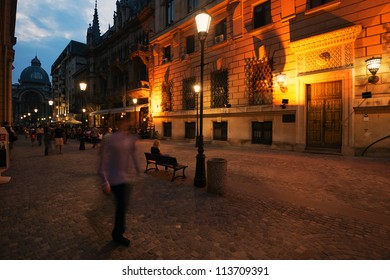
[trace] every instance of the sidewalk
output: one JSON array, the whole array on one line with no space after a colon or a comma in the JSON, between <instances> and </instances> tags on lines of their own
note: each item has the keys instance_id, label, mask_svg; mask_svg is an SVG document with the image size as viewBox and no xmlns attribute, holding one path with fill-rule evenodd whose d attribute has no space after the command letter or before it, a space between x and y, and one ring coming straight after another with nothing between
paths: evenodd
<instances>
[{"instance_id":1,"label":"sidewalk","mask_svg":"<svg viewBox=\"0 0 390 280\"><path fill-rule=\"evenodd\" d=\"M187 178L170 182L170 175L163 171L144 174L135 182L129 211L127 236L132 240L130 248L118 247L110 241L114 211L112 198L102 194L96 169L99 152L87 143L85 151L78 151L79 142L70 139L65 146L62 155L54 154L44 157L43 147L31 147L30 142L20 138L12 151L11 169L4 174L12 177L10 183L0 185L0 259L386 259L390 259L390 185L388 175L390 168L390 159L358 158L277 151L240 149L236 147L205 145L206 160L215 157L225 158L228 162L228 176L226 194L222 197L207 193L205 189L193 187L196 150L193 143L161 141L161 152L178 157L178 161L189 166L186 171ZM137 145L141 170L145 168L144 151L149 151L152 140L140 140Z\"/></svg>"}]
</instances>

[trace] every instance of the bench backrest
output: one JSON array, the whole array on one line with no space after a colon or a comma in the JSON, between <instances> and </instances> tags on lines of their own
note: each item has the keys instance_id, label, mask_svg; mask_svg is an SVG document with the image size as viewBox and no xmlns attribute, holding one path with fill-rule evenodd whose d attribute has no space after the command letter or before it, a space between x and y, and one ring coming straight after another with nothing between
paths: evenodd
<instances>
[{"instance_id":1,"label":"bench backrest","mask_svg":"<svg viewBox=\"0 0 390 280\"><path fill-rule=\"evenodd\" d=\"M147 160L154 160L155 161L155 156L157 155L153 154L147 152L144 152L145 156Z\"/></svg>"},{"instance_id":2,"label":"bench backrest","mask_svg":"<svg viewBox=\"0 0 390 280\"><path fill-rule=\"evenodd\" d=\"M165 156L163 155L153 154L145 152L145 156L147 160L151 160L156 162L156 164L161 165L169 165L176 166L178 165L177 160L175 157Z\"/></svg>"}]
</instances>

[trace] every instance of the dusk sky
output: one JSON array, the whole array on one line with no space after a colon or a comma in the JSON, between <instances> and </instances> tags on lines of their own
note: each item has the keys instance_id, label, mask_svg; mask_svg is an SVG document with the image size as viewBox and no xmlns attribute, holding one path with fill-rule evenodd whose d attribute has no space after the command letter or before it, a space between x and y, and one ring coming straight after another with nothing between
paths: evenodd
<instances>
[{"instance_id":1,"label":"dusk sky","mask_svg":"<svg viewBox=\"0 0 390 280\"><path fill-rule=\"evenodd\" d=\"M31 65L31 61L36 55L42 64L42 67L48 74L50 78L51 66L67 45L72 39L86 44L86 35L89 24L92 23L95 4L95 0L19 0L17 4L17 11L15 35L17 38L17 43L14 47L15 51L14 69L12 75L12 82L17 83L20 77L21 72L27 67ZM109 25L113 26L113 15L116 8L116 0L98 0L98 11L101 35L107 31Z\"/></svg>"}]
</instances>

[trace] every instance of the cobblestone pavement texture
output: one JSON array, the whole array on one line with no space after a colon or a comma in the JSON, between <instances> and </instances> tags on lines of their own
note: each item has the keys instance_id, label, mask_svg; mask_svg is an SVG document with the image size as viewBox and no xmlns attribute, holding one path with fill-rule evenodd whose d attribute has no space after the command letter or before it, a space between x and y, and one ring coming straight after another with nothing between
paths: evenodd
<instances>
[{"instance_id":1,"label":"cobblestone pavement texture","mask_svg":"<svg viewBox=\"0 0 390 280\"><path fill-rule=\"evenodd\" d=\"M29 141L20 138L13 149L10 169L2 175L12 177L9 183L0 185L0 259L231 259L390 259L390 159L380 158L351 157L243 148L205 144L206 160L217 157L226 159L228 166L225 194L221 196L209 193L205 188L197 188L193 186L196 150L193 143L162 141L161 152L176 156L179 162L189 166L186 171L187 178L170 182L170 174L162 169L144 174L134 181L130 207L127 219L127 235L131 240L131 246L127 248L115 245L111 240L111 231L113 226L114 204L111 196L104 195L100 188L100 181L96 173L99 152L87 143L85 151L79 151L77 140L69 140L61 155L53 152L48 156L44 156L43 147L31 146ZM144 151L149 151L152 140L140 140L137 144L140 167L145 168Z\"/></svg>"}]
</instances>

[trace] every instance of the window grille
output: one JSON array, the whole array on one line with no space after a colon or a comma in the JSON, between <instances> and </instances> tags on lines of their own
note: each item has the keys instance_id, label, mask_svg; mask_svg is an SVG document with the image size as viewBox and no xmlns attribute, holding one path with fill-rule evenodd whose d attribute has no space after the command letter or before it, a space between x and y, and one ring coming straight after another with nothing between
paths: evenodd
<instances>
[{"instance_id":1,"label":"window grille","mask_svg":"<svg viewBox=\"0 0 390 280\"><path fill-rule=\"evenodd\" d=\"M266 144L271 145L272 143L272 121L267 121L265 122L252 122L252 144Z\"/></svg>"},{"instance_id":2,"label":"window grille","mask_svg":"<svg viewBox=\"0 0 390 280\"><path fill-rule=\"evenodd\" d=\"M211 73L211 107L214 108L219 108L226 107L229 101L228 98L228 71L227 69L223 69L221 70L215 71Z\"/></svg>"},{"instance_id":3,"label":"window grille","mask_svg":"<svg viewBox=\"0 0 390 280\"><path fill-rule=\"evenodd\" d=\"M249 105L265 105L272 104L273 97L272 82L272 70L269 61L265 59L259 60L255 58L244 59L246 63L245 68L245 73L246 77L245 81L246 87L246 94L248 97Z\"/></svg>"},{"instance_id":4,"label":"window grille","mask_svg":"<svg viewBox=\"0 0 390 280\"><path fill-rule=\"evenodd\" d=\"M172 123L170 122L164 122L163 125L163 136L166 137L172 137Z\"/></svg>"},{"instance_id":5,"label":"window grille","mask_svg":"<svg viewBox=\"0 0 390 280\"><path fill-rule=\"evenodd\" d=\"M213 138L214 140L227 141L227 131L228 123L226 122L213 122Z\"/></svg>"},{"instance_id":6,"label":"window grille","mask_svg":"<svg viewBox=\"0 0 390 280\"><path fill-rule=\"evenodd\" d=\"M173 91L173 81L168 81L170 82L163 82L162 87L162 104L161 104L163 112L164 111L172 111L173 109L173 95L172 97Z\"/></svg>"},{"instance_id":7,"label":"window grille","mask_svg":"<svg viewBox=\"0 0 390 280\"><path fill-rule=\"evenodd\" d=\"M195 137L195 136L196 130L195 132L196 127L196 123L194 122L186 122L185 125L185 138L190 139L194 139Z\"/></svg>"},{"instance_id":8,"label":"window grille","mask_svg":"<svg viewBox=\"0 0 390 280\"><path fill-rule=\"evenodd\" d=\"M183 110L194 110L196 105L196 94L194 91L193 87L195 83L196 79L195 77L191 77L183 80Z\"/></svg>"}]
</instances>

